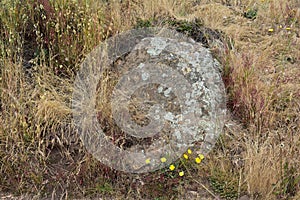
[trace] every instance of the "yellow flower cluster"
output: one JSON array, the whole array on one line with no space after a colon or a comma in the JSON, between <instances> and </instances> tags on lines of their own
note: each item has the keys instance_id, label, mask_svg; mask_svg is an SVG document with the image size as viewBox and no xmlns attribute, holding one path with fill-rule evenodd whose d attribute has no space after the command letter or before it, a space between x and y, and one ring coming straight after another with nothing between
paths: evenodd
<instances>
[{"instance_id":1,"label":"yellow flower cluster","mask_svg":"<svg viewBox=\"0 0 300 200\"><path fill-rule=\"evenodd\" d=\"M199 164L201 163L204 158L204 155L203 154L199 154L198 157L195 158L195 162ZM191 149L188 149L186 154L185 152L183 155L183 157L187 160L189 159L189 155L193 154ZM173 164L172 163L169 167L170 170L173 171L176 169L175 165ZM160 159L161 163L164 163L168 160L164 157L161 157ZM179 173L178 171L178 175L181 177L184 176L184 171L180 171ZM145 161L146 164L150 164L151 160L150 158L147 158Z\"/></svg>"},{"instance_id":2,"label":"yellow flower cluster","mask_svg":"<svg viewBox=\"0 0 300 200\"><path fill-rule=\"evenodd\" d=\"M274 32L274 29L273 28L269 28L268 31L268 32L272 33L270 32ZM285 27L285 30L290 31L291 29L291 27ZM279 28L281 29L284 27L281 25L279 25Z\"/></svg>"},{"instance_id":3,"label":"yellow flower cluster","mask_svg":"<svg viewBox=\"0 0 300 200\"><path fill-rule=\"evenodd\" d=\"M204 155L200 154L199 156L195 158L195 162L199 164L201 163L204 158Z\"/></svg>"},{"instance_id":4,"label":"yellow flower cluster","mask_svg":"<svg viewBox=\"0 0 300 200\"><path fill-rule=\"evenodd\" d=\"M190 148L189 150L188 148L187 153L183 154L183 156L186 160L187 158L188 160L189 156L187 156L192 154L192 150Z\"/></svg>"},{"instance_id":5,"label":"yellow flower cluster","mask_svg":"<svg viewBox=\"0 0 300 200\"><path fill-rule=\"evenodd\" d=\"M161 157L160 160L163 164L164 163L168 160L164 157ZM145 161L146 164L150 164L151 160L150 158L147 158Z\"/></svg>"}]
</instances>

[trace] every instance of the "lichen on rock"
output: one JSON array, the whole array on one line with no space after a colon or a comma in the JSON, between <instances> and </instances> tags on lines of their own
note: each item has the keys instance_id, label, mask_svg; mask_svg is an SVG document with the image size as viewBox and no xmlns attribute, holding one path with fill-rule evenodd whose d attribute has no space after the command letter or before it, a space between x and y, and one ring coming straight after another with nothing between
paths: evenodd
<instances>
[{"instance_id":1,"label":"lichen on rock","mask_svg":"<svg viewBox=\"0 0 300 200\"><path fill-rule=\"evenodd\" d=\"M111 106L111 115L116 126L120 128L120 133L124 134L124 140L131 140L130 145L120 146L112 146L103 132L94 137L101 137L88 140L91 141L100 140L100 144L96 145L91 149L99 160L120 170L139 172L151 171L163 167L158 158L168 156L166 165L178 158L188 148L197 143L201 153L205 155L211 150L223 127L226 108L225 103L225 91L220 72L220 65L212 56L209 50L193 40L175 31L160 29L152 30L148 32L144 30L130 32L107 43L111 45L104 46L109 65L108 71L112 69L118 73L111 94ZM109 149L103 146L111 146L115 155L110 158L104 153ZM92 61L100 57L101 49L94 52ZM123 55L123 61L111 65L116 58ZM157 161L150 164L143 162L147 157ZM97 75L94 80L87 78L85 82L92 83L98 80ZM122 159L113 164L111 160L116 160L121 155ZM91 114L81 109L87 116ZM97 72L97 69L91 69L90 72ZM94 62L89 66L98 66ZM89 132L97 131L93 127ZM86 123L90 120L83 120L78 118Z\"/></svg>"}]
</instances>

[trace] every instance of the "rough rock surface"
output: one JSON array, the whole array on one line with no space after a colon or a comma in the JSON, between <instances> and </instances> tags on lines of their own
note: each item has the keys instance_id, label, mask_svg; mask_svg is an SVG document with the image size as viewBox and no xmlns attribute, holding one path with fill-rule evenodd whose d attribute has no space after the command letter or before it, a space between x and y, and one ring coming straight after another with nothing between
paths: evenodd
<instances>
[{"instance_id":1,"label":"rough rock surface","mask_svg":"<svg viewBox=\"0 0 300 200\"><path fill-rule=\"evenodd\" d=\"M135 88L131 95L129 92L126 96L132 98L133 93L136 100L136 105L139 105L141 110L148 112L160 113L160 116L154 117L151 121L155 126L143 126L141 134L144 136L147 129L153 132L161 123L163 119L174 124L178 124L182 113L194 113L193 118L188 119L197 121L190 121L181 134L174 129L179 127L173 127L171 123L167 128L173 128L173 136L168 136L178 144L184 143L190 140L195 141L204 141L201 150L205 155L211 149L214 142L220 133L220 128L222 125L225 112L224 86L220 75L221 67L217 60L214 59L208 49L193 41L179 41L175 39L160 37L150 37L144 39L136 45L135 49L126 57L125 62L119 65L119 70L125 74L130 70L134 71L128 78L136 78L131 83L127 83L126 80L122 80L118 91L123 93L130 88ZM122 100L117 98L115 113L123 113L119 103L130 99ZM157 83L151 88L136 87L146 85L150 83ZM132 124L127 117L123 124L129 125ZM121 97L121 93L115 91L115 96ZM160 128L165 134L169 131L161 127ZM151 103L143 105L141 109L141 104L146 101ZM134 129L136 137L139 131ZM157 107L152 107L159 103L161 105ZM118 118L120 123L124 119ZM187 83L182 83L185 79ZM167 142L163 140L163 145ZM142 127L134 127L139 129ZM183 77L178 78L178 75ZM151 149L156 149L156 146Z\"/></svg>"},{"instance_id":2,"label":"rough rock surface","mask_svg":"<svg viewBox=\"0 0 300 200\"><path fill-rule=\"evenodd\" d=\"M82 138L89 151L102 162L118 170L137 173L153 171L168 165L180 157L189 147L197 145L198 153L206 154L211 150L223 127L225 112L225 91L220 72L222 67L212 56L209 50L193 40L175 31L159 29L155 34L142 30L135 30L111 39L104 45L90 54L83 65L75 83L74 102L76 112L75 117L80 128L85 131ZM109 73L117 76L111 93L111 104L105 107L111 106L111 116L114 122L120 129L118 138L124 138L123 145L113 144L94 120L95 96L94 92L97 88L97 82L105 70ZM103 66L103 62L110 67L98 70L99 65ZM167 157L167 162L161 164L160 157ZM120 56L124 56L120 62L115 62ZM145 163L145 159L151 159L150 163Z\"/></svg>"}]
</instances>

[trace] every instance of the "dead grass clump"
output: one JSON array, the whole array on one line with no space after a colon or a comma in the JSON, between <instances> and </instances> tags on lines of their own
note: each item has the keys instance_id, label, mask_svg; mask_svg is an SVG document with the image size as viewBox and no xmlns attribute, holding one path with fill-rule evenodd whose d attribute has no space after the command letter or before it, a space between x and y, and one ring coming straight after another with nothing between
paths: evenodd
<instances>
[{"instance_id":1,"label":"dead grass clump","mask_svg":"<svg viewBox=\"0 0 300 200\"><path fill-rule=\"evenodd\" d=\"M1 155L2 153L1 161L3 164L1 168L1 185L5 188L13 189L17 192L34 192L36 193L42 190L41 180L41 174L43 174L43 162L45 158L43 150L38 144L41 140L34 124L34 118L31 112L34 107L32 100L35 97L31 87L25 82L21 63L6 62L8 61L2 60L3 67L1 74L1 114ZM37 187L28 190L27 186L34 183Z\"/></svg>"},{"instance_id":2,"label":"dead grass clump","mask_svg":"<svg viewBox=\"0 0 300 200\"><path fill-rule=\"evenodd\" d=\"M243 135L241 131L235 131L231 133L241 139L227 141L228 146L224 149L233 149L237 142L242 148L244 153L239 153L244 164L240 181L247 185L247 191L255 197L271 199L276 198L287 198L295 195L295 191L299 190L299 171L293 169L299 162L295 162L299 149L297 145L299 139L295 136L299 130L299 104L295 102L299 100L299 79L297 67L299 63L299 48L299 39L296 33L299 29L297 12L290 11L298 7L293 7L297 1L287 1L283 2L275 1L266 1L253 4L249 1L244 1L235 9L243 11L245 9L257 9L258 16L255 20L245 19L241 16L237 16L235 12L223 5L217 4L218 9L214 10L214 4L200 4L197 8L203 12L196 12L194 16L200 16L208 26L216 28L224 32L232 38L232 48L228 47L219 51L219 57L225 68L224 78L228 93L228 104L231 109L234 118L241 122L247 134ZM233 168L227 171L225 167L223 171L230 173ZM275 17L269 14L281 13ZM220 152L226 159L227 154ZM274 30L268 30L273 26ZM220 10L224 12L216 12Z\"/></svg>"}]
</instances>

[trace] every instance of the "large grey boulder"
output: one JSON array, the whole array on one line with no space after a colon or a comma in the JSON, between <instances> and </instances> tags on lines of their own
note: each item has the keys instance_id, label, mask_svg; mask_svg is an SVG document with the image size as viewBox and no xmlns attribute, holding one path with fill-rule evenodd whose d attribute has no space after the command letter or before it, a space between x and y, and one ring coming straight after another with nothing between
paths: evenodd
<instances>
[{"instance_id":1,"label":"large grey boulder","mask_svg":"<svg viewBox=\"0 0 300 200\"><path fill-rule=\"evenodd\" d=\"M169 164L178 158L189 148L196 148L197 152L205 155L211 150L223 128L226 109L225 104L225 91L220 71L221 67L217 60L213 58L209 50L193 40L177 32L166 29L152 29L148 30L142 29L128 32L112 38L91 53L84 62L75 82L74 99L74 118L78 125L81 132L81 137L88 150L102 162L116 169L130 172L139 173L156 170ZM113 73L116 78L110 97L111 115L116 126L120 128L120 134L126 144L126 140L130 140L130 145L120 145L113 143L103 131L95 118L96 114L94 110L95 106L96 90L102 87L97 86L103 75L103 71L106 74ZM166 163L161 163L160 157L167 157Z\"/></svg>"}]
</instances>

